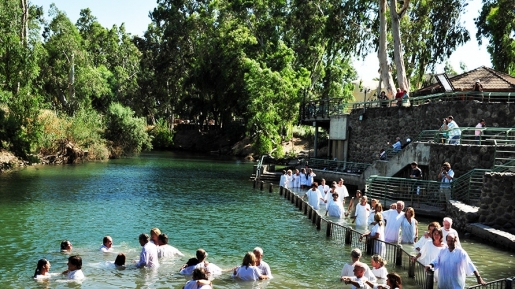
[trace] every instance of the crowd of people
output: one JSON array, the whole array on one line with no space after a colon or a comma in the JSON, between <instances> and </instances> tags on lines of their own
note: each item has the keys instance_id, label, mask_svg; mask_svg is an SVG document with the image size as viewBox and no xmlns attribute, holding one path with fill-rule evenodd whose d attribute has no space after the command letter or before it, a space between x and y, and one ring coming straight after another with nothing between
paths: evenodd
<instances>
[{"instance_id":1,"label":"crowd of people","mask_svg":"<svg viewBox=\"0 0 515 289\"><path fill-rule=\"evenodd\" d=\"M374 255L371 264L374 269L370 269L367 265L359 261L361 257L361 252L358 248L351 251L352 262L345 264L341 274L341 280L348 284L352 284L352 288L402 288L402 281L398 274L387 274L383 258L386 252L386 243L399 244L412 244L417 253L412 257L412 262L418 262L430 269L434 269L435 279L440 289L455 288L464 288L466 275L475 274L478 284L485 284L466 252L461 248L458 233L452 226L452 219L447 217L443 219L443 227L437 222L431 222L423 237L419 239L418 230L418 222L415 218L415 210L411 207L405 208L403 200L391 204L389 210L383 211L383 205L376 199L372 199L369 204L367 196L363 196L361 191L357 190L354 197L350 198L347 212L344 212L345 198L349 197L342 178L327 189L326 182L323 178L319 187L315 181L311 187L303 196L315 210L320 210L325 204L326 216L342 218L348 215L356 225L356 229L367 230L360 239L374 239L372 251ZM439 175L442 183L441 194L447 197L446 188L454 176L450 164L445 162ZM410 178L421 179L422 173L416 162L412 162ZM447 272L441 275L437 272ZM286 181L280 185L287 185Z\"/></svg>"},{"instance_id":2,"label":"crowd of people","mask_svg":"<svg viewBox=\"0 0 515 289\"><path fill-rule=\"evenodd\" d=\"M245 281L253 281L273 278L270 267L263 259L264 254L262 248L256 246L253 251L245 254L242 264L231 269L223 270L216 265L207 261L208 253L203 249L197 249L195 258L190 258L181 268L179 274L184 275L191 275L192 279L187 282L183 288L188 289L208 289L212 288L212 280L226 271L232 271L232 277ZM164 258L181 257L185 256L178 249L168 244L168 236L160 231L158 228L151 228L150 235L144 233L139 235L138 239L141 246L142 247L139 260L133 260L134 268L144 268L155 269L159 268L160 264L159 260ZM63 240L60 245L61 252L68 255L67 269L61 273L50 273L51 263L46 259L40 259L37 263L33 278L37 280L43 280L62 275L67 279L73 281L80 282L85 279L85 275L82 271L82 258L78 255L72 255L72 243L68 240ZM113 247L113 239L109 236L105 236L99 251L103 253L115 253ZM126 269L126 255L123 253L117 253L116 260L111 264L118 269Z\"/></svg>"}]
</instances>

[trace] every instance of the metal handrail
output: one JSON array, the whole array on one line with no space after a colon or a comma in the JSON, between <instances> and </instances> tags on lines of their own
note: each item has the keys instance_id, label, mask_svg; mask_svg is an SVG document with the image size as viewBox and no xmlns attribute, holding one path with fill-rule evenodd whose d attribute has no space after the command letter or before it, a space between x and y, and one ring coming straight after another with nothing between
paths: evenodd
<instances>
[{"instance_id":1,"label":"metal handrail","mask_svg":"<svg viewBox=\"0 0 515 289\"><path fill-rule=\"evenodd\" d=\"M333 160L329 159L313 158L309 158L309 164L310 168L315 169L326 171L338 172L343 173L361 174L372 164L368 163L350 162Z\"/></svg>"},{"instance_id":2,"label":"metal handrail","mask_svg":"<svg viewBox=\"0 0 515 289\"><path fill-rule=\"evenodd\" d=\"M514 128L501 128L489 127L485 128L465 127L460 127L455 130L460 130L461 134L460 141L461 144L466 144L493 145L498 144L515 145L515 132ZM423 142L444 143L448 142L448 137L446 134L450 131L430 130L425 130L420 132L415 141ZM480 138L476 139L475 131L480 131Z\"/></svg>"}]
</instances>

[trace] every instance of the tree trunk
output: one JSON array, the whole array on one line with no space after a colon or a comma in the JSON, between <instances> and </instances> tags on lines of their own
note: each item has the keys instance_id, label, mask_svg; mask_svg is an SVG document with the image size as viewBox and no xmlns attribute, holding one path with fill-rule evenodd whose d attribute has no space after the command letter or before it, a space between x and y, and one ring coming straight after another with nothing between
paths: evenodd
<instances>
[{"instance_id":1,"label":"tree trunk","mask_svg":"<svg viewBox=\"0 0 515 289\"><path fill-rule=\"evenodd\" d=\"M28 25L29 11L29 7L27 1L28 0L20 0L20 6L22 14L21 23L20 35L20 39L24 46L25 47L27 46L28 40Z\"/></svg>"},{"instance_id":2,"label":"tree trunk","mask_svg":"<svg viewBox=\"0 0 515 289\"><path fill-rule=\"evenodd\" d=\"M393 99L395 95L395 84L392 77L390 67L388 64L387 47L387 34L386 11L387 6L386 1L388 0L379 0L380 4L379 8L380 24L379 48L378 52L378 56L380 67L380 77L381 81L384 85L386 91L386 95L391 99Z\"/></svg>"},{"instance_id":3,"label":"tree trunk","mask_svg":"<svg viewBox=\"0 0 515 289\"><path fill-rule=\"evenodd\" d=\"M404 64L402 43L401 39L400 30L400 20L406 12L410 1L409 0L405 0L403 6L399 12L397 12L397 0L390 0L390 12L392 20L392 33L394 41L394 58L396 67L397 75L397 79L398 85L402 91L403 90L409 91L409 83L406 76L405 68Z\"/></svg>"}]
</instances>

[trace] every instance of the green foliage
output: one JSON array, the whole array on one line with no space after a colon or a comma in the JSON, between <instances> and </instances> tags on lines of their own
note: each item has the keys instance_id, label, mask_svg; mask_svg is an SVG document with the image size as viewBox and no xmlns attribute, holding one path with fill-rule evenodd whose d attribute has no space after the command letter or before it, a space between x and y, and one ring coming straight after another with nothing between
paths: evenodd
<instances>
[{"instance_id":1,"label":"green foliage","mask_svg":"<svg viewBox=\"0 0 515 289\"><path fill-rule=\"evenodd\" d=\"M108 111L105 117L106 121L106 127L105 138L111 142L112 157L126 156L139 153L143 150L152 149L151 138L145 130L146 125L144 118L140 118L134 117L134 112L129 108L117 103L112 103L109 107Z\"/></svg>"},{"instance_id":2,"label":"green foliage","mask_svg":"<svg viewBox=\"0 0 515 289\"><path fill-rule=\"evenodd\" d=\"M515 41L514 37L515 33L515 2L512 0L485 0L479 17L475 19L475 23L478 29L476 37L480 45L484 37L489 39L489 43L487 49L491 57L492 63L494 68L503 72L513 75L515 74Z\"/></svg>"},{"instance_id":3,"label":"green foliage","mask_svg":"<svg viewBox=\"0 0 515 289\"><path fill-rule=\"evenodd\" d=\"M166 120L162 119L157 119L155 126L148 132L152 138L152 144L153 148L160 149L166 149L170 148L173 144L173 133L170 129Z\"/></svg>"}]
</instances>

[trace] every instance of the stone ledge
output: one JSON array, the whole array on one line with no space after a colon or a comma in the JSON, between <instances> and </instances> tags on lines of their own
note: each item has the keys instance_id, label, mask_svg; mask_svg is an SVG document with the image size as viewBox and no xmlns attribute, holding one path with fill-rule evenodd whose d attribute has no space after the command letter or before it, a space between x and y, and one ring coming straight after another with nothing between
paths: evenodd
<instances>
[{"instance_id":1,"label":"stone ledge","mask_svg":"<svg viewBox=\"0 0 515 289\"><path fill-rule=\"evenodd\" d=\"M473 235L488 242L492 242L512 251L515 251L515 235L502 231L498 230L482 224L478 223L473 223L466 225L466 231L471 233Z\"/></svg>"}]
</instances>

